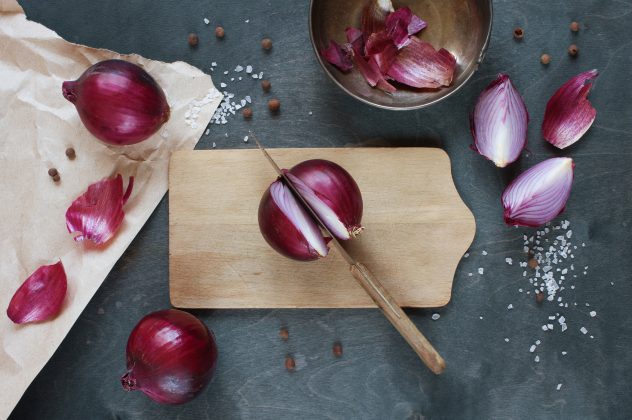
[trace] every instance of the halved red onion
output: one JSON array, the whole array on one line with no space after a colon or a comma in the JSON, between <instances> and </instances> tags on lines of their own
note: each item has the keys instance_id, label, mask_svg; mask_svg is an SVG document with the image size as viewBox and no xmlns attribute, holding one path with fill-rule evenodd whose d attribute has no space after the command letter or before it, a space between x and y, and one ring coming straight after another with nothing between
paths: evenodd
<instances>
[{"instance_id":1,"label":"halved red onion","mask_svg":"<svg viewBox=\"0 0 632 420\"><path fill-rule=\"evenodd\" d=\"M388 14L394 11L394 9L391 0L370 0L366 7L363 10L361 21L362 34L363 32L367 38L372 34L380 31L385 28L385 21Z\"/></svg>"},{"instance_id":2,"label":"halved red onion","mask_svg":"<svg viewBox=\"0 0 632 420\"><path fill-rule=\"evenodd\" d=\"M132 193L134 177L129 178L127 189L123 192L123 180L120 174L113 178L107 178L90 185L86 192L73 201L66 213L66 222L69 233L79 232L80 234L74 237L74 241L90 240L96 244L104 244L112 238L122 223L124 216L123 207Z\"/></svg>"},{"instance_id":3,"label":"halved red onion","mask_svg":"<svg viewBox=\"0 0 632 420\"><path fill-rule=\"evenodd\" d=\"M559 157L546 160L536 165L519 175L505 190L502 195L502 202L504 209L504 219L507 224L518 226L538 227L550 221L563 212L572 187L574 163L571 158Z\"/></svg>"},{"instance_id":4,"label":"halved red onion","mask_svg":"<svg viewBox=\"0 0 632 420\"><path fill-rule=\"evenodd\" d=\"M452 80L456 64L456 59L451 53L444 49L436 51L432 45L415 37L411 37L410 42L406 47L400 50L388 72L388 76L394 80L412 87L421 88L438 88L442 86L449 86Z\"/></svg>"},{"instance_id":5,"label":"halved red onion","mask_svg":"<svg viewBox=\"0 0 632 420\"><path fill-rule=\"evenodd\" d=\"M519 157L526 144L527 138L527 128L529 117L527 109L522 98L507 75L499 74L497 78L485 88L479 97L473 113L470 118L471 132L474 139L473 149L483 156L492 161L499 167L504 167L513 162Z\"/></svg>"},{"instance_id":6,"label":"halved red onion","mask_svg":"<svg viewBox=\"0 0 632 420\"><path fill-rule=\"evenodd\" d=\"M346 240L354 237L362 231L361 221L363 212L363 202L360 190L354 179L346 170L336 163L321 159L312 159L300 163L287 171L287 175L297 188L304 198L331 232L339 239Z\"/></svg>"},{"instance_id":7,"label":"halved red onion","mask_svg":"<svg viewBox=\"0 0 632 420\"><path fill-rule=\"evenodd\" d=\"M321 55L331 64L335 66L343 72L347 72L353 68L352 51L341 46L339 44L332 40L329 45L328 48L321 51Z\"/></svg>"},{"instance_id":8,"label":"halved red onion","mask_svg":"<svg viewBox=\"0 0 632 420\"><path fill-rule=\"evenodd\" d=\"M410 43L410 36L416 34L427 26L427 23L414 14L410 8L406 7L402 7L387 15L385 22L385 32L394 42L399 50Z\"/></svg>"},{"instance_id":9,"label":"halved red onion","mask_svg":"<svg viewBox=\"0 0 632 420\"><path fill-rule=\"evenodd\" d=\"M289 188L280 181L274 181L261 198L258 214L258 220L261 233L270 246L278 252L287 257L302 261L315 260L328 254L327 242L316 223L296 199Z\"/></svg>"},{"instance_id":10,"label":"halved red onion","mask_svg":"<svg viewBox=\"0 0 632 420\"><path fill-rule=\"evenodd\" d=\"M542 128L543 137L551 144L561 149L568 147L580 139L591 126L596 116L596 111L587 98L591 88L592 82L598 75L598 71L594 69L582 73L572 78L559 88L547 103Z\"/></svg>"},{"instance_id":11,"label":"halved red onion","mask_svg":"<svg viewBox=\"0 0 632 420\"><path fill-rule=\"evenodd\" d=\"M61 260L54 264L41 266L27 278L14 294L7 309L7 315L14 323L19 324L46 321L58 315L61 310L67 289L67 277Z\"/></svg>"}]
</instances>

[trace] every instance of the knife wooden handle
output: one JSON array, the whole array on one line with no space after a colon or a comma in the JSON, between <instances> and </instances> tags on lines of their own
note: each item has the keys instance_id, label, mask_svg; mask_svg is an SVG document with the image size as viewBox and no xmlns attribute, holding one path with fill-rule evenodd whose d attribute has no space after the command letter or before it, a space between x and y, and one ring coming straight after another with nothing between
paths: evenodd
<instances>
[{"instance_id":1,"label":"knife wooden handle","mask_svg":"<svg viewBox=\"0 0 632 420\"><path fill-rule=\"evenodd\" d=\"M393 325L405 339L422 360L429 369L436 374L441 374L445 368L445 361L432 345L420 331L392 297L367 267L357 262L350 266L351 272L354 277L371 297L378 306Z\"/></svg>"}]
</instances>

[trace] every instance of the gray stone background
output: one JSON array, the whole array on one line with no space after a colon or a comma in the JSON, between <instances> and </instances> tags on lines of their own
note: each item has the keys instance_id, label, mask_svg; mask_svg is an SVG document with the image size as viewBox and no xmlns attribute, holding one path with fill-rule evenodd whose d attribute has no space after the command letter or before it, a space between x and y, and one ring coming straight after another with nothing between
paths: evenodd
<instances>
[{"instance_id":1,"label":"gray stone background","mask_svg":"<svg viewBox=\"0 0 632 420\"><path fill-rule=\"evenodd\" d=\"M265 97L254 80L229 85L232 93L253 95L255 116L250 124L233 117L225 127L213 126L197 148L246 148L242 138L251 127L272 147L328 147L370 144L439 145L451 155L455 183L477 220L477 237L455 275L452 301L439 310L412 310L408 313L446 358L449 367L441 377L432 376L378 310L216 310L193 311L215 332L220 350L219 367L211 384L195 401L179 407L160 406L138 392L125 393L118 382L125 369L125 345L129 332L144 314L170 306L168 294L168 195L161 203L14 411L12 419L155 419L159 418L206 419L258 418L267 419L506 419L511 418L632 419L629 380L632 374L631 253L632 194L630 190L632 149L631 2L610 0L494 1L494 26L490 49L479 71L461 92L428 110L395 113L371 108L348 97L329 81L318 65L308 39L308 1L211 1L21 0L28 17L51 28L70 41L164 61L183 60L207 71L214 60L220 71L248 63L265 72L282 104L282 115L272 119L265 108ZM522 169L559 153L542 140L539 129L547 99L567 78L594 67L601 71L590 99L598 111L596 122L583 139L564 153L577 163L573 190L564 218L569 220L576 239L587 244L576 255L578 264L591 266L568 299L581 304L564 310L570 330L545 333L539 328L556 309L554 304L537 305L532 297L516 291L528 285L519 268L505 264L504 258L523 259L522 235L531 231L504 226L499 198L504 186ZM531 114L528 150L517 164L501 171L471 151L467 116L478 95L499 71L508 73L523 96ZM286 354L293 353L301 369L289 375L282 364ZM272 53L263 53L258 42L264 35L274 39ZM200 33L200 45L194 50L185 43L188 32ZM344 357L335 360L330 348L337 339L344 345ZM212 33L216 23L226 27L226 38L219 43ZM522 25L526 36L520 44L512 39L512 29ZM579 57L570 60L565 51L571 42L579 45ZM538 338L540 362L535 363L528 347ZM541 52L552 54L553 62L546 68L538 63ZM572 19L582 23L583 29L575 36L567 28ZM284 342L277 335L280 326L288 326L291 340ZM583 302L588 302L599 315L591 319ZM594 340L578 330L585 324ZM224 75L215 71L214 82L219 83ZM435 311L442 315L438 321L430 320Z\"/></svg>"}]
</instances>

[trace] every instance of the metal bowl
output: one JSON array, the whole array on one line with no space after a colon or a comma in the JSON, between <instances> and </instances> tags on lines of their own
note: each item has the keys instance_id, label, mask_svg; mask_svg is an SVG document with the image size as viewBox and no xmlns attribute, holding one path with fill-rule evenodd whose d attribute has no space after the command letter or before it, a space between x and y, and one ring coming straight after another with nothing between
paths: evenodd
<instances>
[{"instance_id":1,"label":"metal bowl","mask_svg":"<svg viewBox=\"0 0 632 420\"><path fill-rule=\"evenodd\" d=\"M483 59L489 42L492 23L492 0L405 0L392 2L395 8L407 6L417 15L427 22L429 26L418 35L438 49L442 47L448 50L456 57L457 65L453 82L449 87L437 89L422 89L406 88L398 85L398 90L392 94L370 87L359 72L354 69L347 73L343 73L323 59L319 52L328 46L330 39L342 43L346 42L345 29L350 26L360 27L361 12L370 0L311 0L310 11L310 37L319 62L331 79L348 94L361 101L380 108L395 110L410 110L429 106L453 94L470 79Z\"/></svg>"}]
</instances>

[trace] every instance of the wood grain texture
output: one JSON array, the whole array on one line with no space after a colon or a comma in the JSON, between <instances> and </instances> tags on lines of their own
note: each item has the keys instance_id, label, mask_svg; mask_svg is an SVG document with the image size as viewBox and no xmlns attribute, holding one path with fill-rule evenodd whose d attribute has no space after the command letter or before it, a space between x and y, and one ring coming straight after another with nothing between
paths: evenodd
<instances>
[{"instance_id":1,"label":"wood grain texture","mask_svg":"<svg viewBox=\"0 0 632 420\"><path fill-rule=\"evenodd\" d=\"M178 152L172 156L170 168L170 216L169 247L170 295L173 306L185 308L279 308L374 307L371 299L351 277L346 263L333 248L327 258L310 263L292 261L278 254L267 245L259 232L257 213L260 197L276 175L258 150L215 150L206 151ZM453 276L458 262L473 239L475 228L473 216L460 198L453 184L448 156L441 149L423 148L330 148L326 149L271 149L270 153L281 167L290 167L306 159L319 158L329 159L345 167L357 181L363 194L364 206L363 224L366 228L360 238L346 244L350 253L368 266L403 307L437 307L445 305L450 299Z\"/></svg>"}]
</instances>

